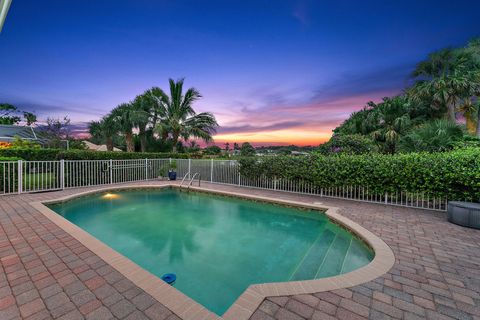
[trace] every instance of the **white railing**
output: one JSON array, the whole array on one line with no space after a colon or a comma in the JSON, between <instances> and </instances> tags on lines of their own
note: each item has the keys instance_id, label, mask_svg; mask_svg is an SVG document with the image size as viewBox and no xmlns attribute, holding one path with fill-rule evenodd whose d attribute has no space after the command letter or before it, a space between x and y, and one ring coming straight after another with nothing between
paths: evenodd
<instances>
[{"instance_id":1,"label":"white railing","mask_svg":"<svg viewBox=\"0 0 480 320\"><path fill-rule=\"evenodd\" d=\"M241 176L239 163L235 160L191 159L136 159L132 160L71 160L49 161L6 161L0 162L0 194L7 194L37 192L139 181L155 179L159 176L161 172L166 173L175 161L177 176L191 179L191 173L197 173L207 182L253 188L265 189L319 196L410 207L422 208L443 211L447 208L447 199L427 196L422 193L399 192L379 194L372 192L365 187L358 186L326 187L319 187L309 181L271 178L262 176L251 178Z\"/></svg>"}]
</instances>

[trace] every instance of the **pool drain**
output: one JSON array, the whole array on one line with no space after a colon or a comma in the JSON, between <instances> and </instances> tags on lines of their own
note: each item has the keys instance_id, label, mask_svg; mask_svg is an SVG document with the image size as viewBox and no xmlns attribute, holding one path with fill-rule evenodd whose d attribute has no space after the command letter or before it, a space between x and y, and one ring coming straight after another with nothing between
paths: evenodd
<instances>
[{"instance_id":1,"label":"pool drain","mask_svg":"<svg viewBox=\"0 0 480 320\"><path fill-rule=\"evenodd\" d=\"M173 284L176 280L176 274L172 273L168 273L166 274L165 274L160 278L164 281L169 284Z\"/></svg>"}]
</instances>

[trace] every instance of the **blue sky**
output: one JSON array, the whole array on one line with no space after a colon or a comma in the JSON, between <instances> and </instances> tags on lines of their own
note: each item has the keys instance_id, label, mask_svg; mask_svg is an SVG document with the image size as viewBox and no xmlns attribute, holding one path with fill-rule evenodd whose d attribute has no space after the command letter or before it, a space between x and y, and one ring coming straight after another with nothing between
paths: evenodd
<instances>
[{"instance_id":1,"label":"blue sky","mask_svg":"<svg viewBox=\"0 0 480 320\"><path fill-rule=\"evenodd\" d=\"M263 1L161 1L53 0L47 1L13 0L0 40L0 100L37 112L41 118L68 116L79 125L98 118L120 103L133 99L136 95L153 86L167 87L168 78L186 77L186 85L198 88L204 97L197 105L198 111L212 111L222 124L216 140L235 142L251 141L260 144L317 144L328 138L332 129L353 111L362 108L367 101L399 93L409 82L409 74L416 63L432 51L448 46L464 45L470 38L480 35L479 2L471 1Z\"/></svg>"}]
</instances>

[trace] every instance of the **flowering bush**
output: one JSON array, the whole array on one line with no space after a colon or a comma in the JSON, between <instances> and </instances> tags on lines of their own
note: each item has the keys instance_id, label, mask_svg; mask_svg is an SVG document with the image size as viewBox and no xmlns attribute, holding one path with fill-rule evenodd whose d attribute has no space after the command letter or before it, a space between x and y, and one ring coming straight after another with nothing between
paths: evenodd
<instances>
[{"instance_id":1,"label":"flowering bush","mask_svg":"<svg viewBox=\"0 0 480 320\"><path fill-rule=\"evenodd\" d=\"M7 149L12 147L11 143L7 142L0 141L0 149Z\"/></svg>"}]
</instances>

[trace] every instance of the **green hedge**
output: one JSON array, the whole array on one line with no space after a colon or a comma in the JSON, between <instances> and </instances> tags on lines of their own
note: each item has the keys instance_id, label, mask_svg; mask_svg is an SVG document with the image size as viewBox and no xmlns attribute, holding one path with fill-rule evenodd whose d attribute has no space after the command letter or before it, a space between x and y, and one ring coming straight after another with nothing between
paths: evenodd
<instances>
[{"instance_id":1,"label":"green hedge","mask_svg":"<svg viewBox=\"0 0 480 320\"><path fill-rule=\"evenodd\" d=\"M195 158L197 155L178 153L143 153L137 152L133 153L121 152L96 151L82 150L74 150L52 149L19 149L12 148L8 149L0 149L0 157L18 157L30 161L37 161L58 160L62 159L69 160L97 160L120 159L143 159L147 158L151 159L166 158L175 158L180 159Z\"/></svg>"},{"instance_id":2,"label":"green hedge","mask_svg":"<svg viewBox=\"0 0 480 320\"><path fill-rule=\"evenodd\" d=\"M423 192L427 195L441 197L446 197L450 200L459 200L480 201L480 148L470 148L442 153L415 153L391 155L378 154L360 155L346 155L330 156L314 155L303 157L295 157L285 156L281 157L245 158L240 160L242 174L251 177L262 175L273 177L297 180L303 179L320 187L361 186L367 187L372 192L380 194L387 192L391 193L399 191L418 192Z\"/></svg>"},{"instance_id":3,"label":"green hedge","mask_svg":"<svg viewBox=\"0 0 480 320\"><path fill-rule=\"evenodd\" d=\"M13 163L6 163L0 164L0 193L8 193L17 192L18 188L18 184L16 176L18 171L18 166L15 162ZM18 157L6 157L0 156L0 162L13 161L23 160Z\"/></svg>"},{"instance_id":4,"label":"green hedge","mask_svg":"<svg viewBox=\"0 0 480 320\"><path fill-rule=\"evenodd\" d=\"M0 156L0 161L14 161L23 160L22 158L16 157L6 157Z\"/></svg>"}]
</instances>

